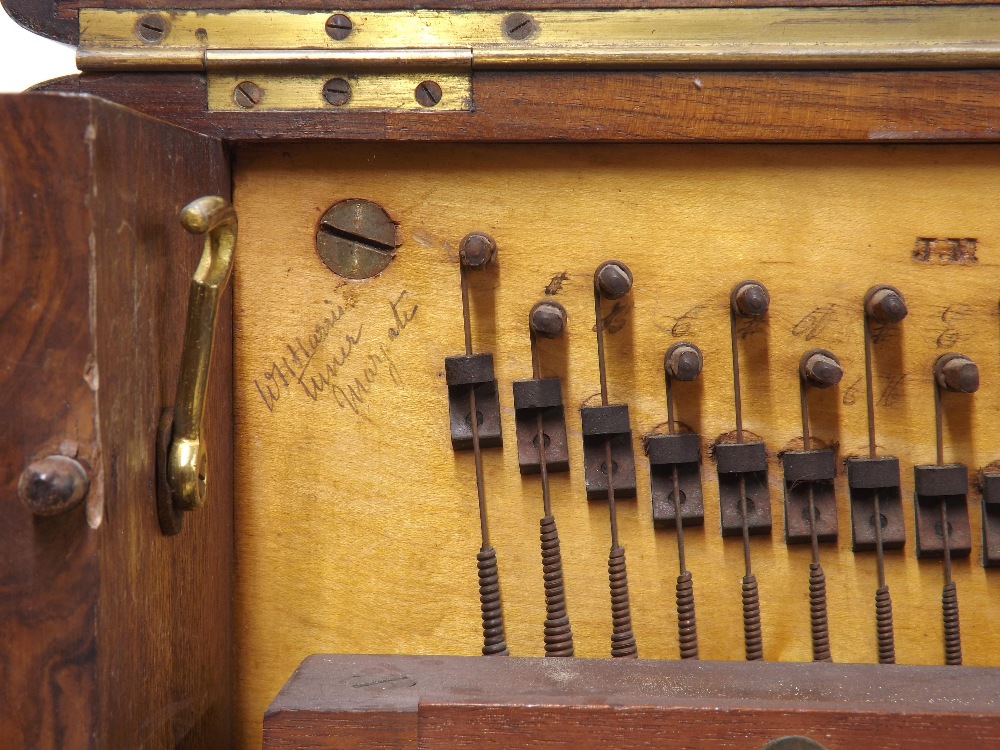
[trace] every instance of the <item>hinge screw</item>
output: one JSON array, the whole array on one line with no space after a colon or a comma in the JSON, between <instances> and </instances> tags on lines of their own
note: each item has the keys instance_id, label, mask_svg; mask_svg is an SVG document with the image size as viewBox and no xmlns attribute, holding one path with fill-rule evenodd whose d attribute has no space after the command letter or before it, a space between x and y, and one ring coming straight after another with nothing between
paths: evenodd
<instances>
[{"instance_id":1,"label":"hinge screw","mask_svg":"<svg viewBox=\"0 0 1000 750\"><path fill-rule=\"evenodd\" d=\"M261 100L263 95L263 91L260 86L250 81L243 81L236 86L233 93L233 99L236 104L242 108L246 109L250 109L257 105Z\"/></svg>"},{"instance_id":2,"label":"hinge screw","mask_svg":"<svg viewBox=\"0 0 1000 750\"><path fill-rule=\"evenodd\" d=\"M326 21L325 28L327 33L332 39L340 41L348 37L353 29L353 24L350 18L343 14L338 13L330 16Z\"/></svg>"},{"instance_id":3,"label":"hinge screw","mask_svg":"<svg viewBox=\"0 0 1000 750\"><path fill-rule=\"evenodd\" d=\"M342 106L350 101L352 94L351 86L349 82L342 78L335 78L326 82L323 89L323 95L325 100L330 104L334 106Z\"/></svg>"},{"instance_id":4,"label":"hinge screw","mask_svg":"<svg viewBox=\"0 0 1000 750\"><path fill-rule=\"evenodd\" d=\"M169 29L169 23L164 17L154 14L146 14L139 18L136 24L135 29L136 34L144 41L151 43L156 43L161 41L166 35Z\"/></svg>"},{"instance_id":5,"label":"hinge screw","mask_svg":"<svg viewBox=\"0 0 1000 750\"><path fill-rule=\"evenodd\" d=\"M442 90L439 84L432 80L426 80L419 83L415 90L415 99L422 107L432 107L439 103L442 97Z\"/></svg>"},{"instance_id":6,"label":"hinge screw","mask_svg":"<svg viewBox=\"0 0 1000 750\"><path fill-rule=\"evenodd\" d=\"M532 16L525 13L513 13L508 15L503 19L502 26L503 33L510 39L521 41L529 38L537 31L538 27Z\"/></svg>"}]
</instances>

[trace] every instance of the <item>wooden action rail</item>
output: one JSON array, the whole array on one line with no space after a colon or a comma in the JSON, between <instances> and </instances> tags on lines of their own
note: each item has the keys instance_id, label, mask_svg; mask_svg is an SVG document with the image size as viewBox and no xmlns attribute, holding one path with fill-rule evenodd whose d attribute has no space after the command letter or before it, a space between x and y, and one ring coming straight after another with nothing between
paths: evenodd
<instances>
[{"instance_id":1,"label":"wooden action rail","mask_svg":"<svg viewBox=\"0 0 1000 750\"><path fill-rule=\"evenodd\" d=\"M991 669L870 665L739 663L679 661L514 658L315 655L306 659L272 703L264 716L264 750L283 748L478 748L597 747L756 749L783 737L798 736L813 740L783 747L842 749L869 746L883 748L993 748L1000 742L1000 672Z\"/></svg>"}]
</instances>

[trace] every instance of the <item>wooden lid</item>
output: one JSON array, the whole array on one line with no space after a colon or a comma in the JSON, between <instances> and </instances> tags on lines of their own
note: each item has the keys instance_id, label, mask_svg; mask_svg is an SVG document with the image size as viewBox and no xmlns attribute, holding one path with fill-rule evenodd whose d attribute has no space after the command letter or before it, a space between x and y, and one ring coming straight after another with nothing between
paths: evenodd
<instances>
[{"instance_id":1,"label":"wooden lid","mask_svg":"<svg viewBox=\"0 0 1000 750\"><path fill-rule=\"evenodd\" d=\"M396 10L413 8L467 10L473 5L476 11L499 10L605 9L644 8L825 7L850 7L904 5L949 5L970 4L963 0L478 0L474 3L464 0L429 0L423 3L412 0L349 0L335 9L340 10ZM234 9L332 11L330 0L209 0L204 4L187 0L0 0L1 4L16 22L34 33L74 45L78 44L80 36L78 10L85 8L120 10L230 10ZM1000 0L981 0L978 5L999 4Z\"/></svg>"}]
</instances>

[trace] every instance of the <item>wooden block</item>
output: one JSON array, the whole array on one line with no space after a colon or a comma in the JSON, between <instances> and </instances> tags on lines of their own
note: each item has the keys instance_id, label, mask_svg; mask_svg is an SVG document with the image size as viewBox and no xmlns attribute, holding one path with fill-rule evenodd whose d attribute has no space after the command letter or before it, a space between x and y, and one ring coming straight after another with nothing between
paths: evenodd
<instances>
[{"instance_id":1,"label":"wooden block","mask_svg":"<svg viewBox=\"0 0 1000 750\"><path fill-rule=\"evenodd\" d=\"M264 721L264 748L432 747L437 748L534 748L547 746L659 748L677 746L704 750L757 748L782 736L808 736L830 750L839 750L868 745L890 750L909 748L990 748L1000 741L1000 708L995 697L1000 675L996 670L858 665L629 661L577 659L315 655L306 659L267 709Z\"/></svg>"}]
</instances>

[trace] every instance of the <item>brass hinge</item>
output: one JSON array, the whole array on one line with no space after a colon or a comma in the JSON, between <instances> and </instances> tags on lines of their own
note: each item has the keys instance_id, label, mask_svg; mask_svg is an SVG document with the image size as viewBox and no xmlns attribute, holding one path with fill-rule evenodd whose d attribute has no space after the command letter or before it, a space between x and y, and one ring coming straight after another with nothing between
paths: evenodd
<instances>
[{"instance_id":1,"label":"brass hinge","mask_svg":"<svg viewBox=\"0 0 1000 750\"><path fill-rule=\"evenodd\" d=\"M208 109L240 111L350 109L453 111L471 108L473 70L591 69L936 69L997 67L1000 63L1000 6L899 7L851 8L747 8L615 10L611 11L557 10L526 13L427 10L315 12L245 10L230 12L80 10L80 70L201 71L208 73Z\"/></svg>"}]
</instances>

